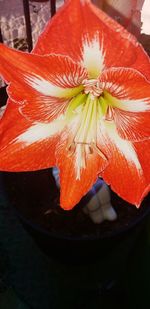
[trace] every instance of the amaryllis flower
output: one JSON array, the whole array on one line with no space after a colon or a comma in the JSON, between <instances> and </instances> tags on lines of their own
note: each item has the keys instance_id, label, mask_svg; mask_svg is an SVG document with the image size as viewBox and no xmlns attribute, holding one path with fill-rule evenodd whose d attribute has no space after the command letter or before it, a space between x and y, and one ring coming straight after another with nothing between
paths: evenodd
<instances>
[{"instance_id":1,"label":"amaryllis flower","mask_svg":"<svg viewBox=\"0 0 150 309\"><path fill-rule=\"evenodd\" d=\"M60 169L60 177L61 191L60 204L65 209L71 209L90 188L100 175L121 197L138 206L149 189L150 171L148 158L150 150L149 144L150 128L149 114L150 108L150 66L149 59L141 46L132 35L128 33L125 29L97 8L88 0L68 0L49 23L40 38L32 54L25 53L11 49L1 44L0 49L0 73L8 84L8 90L9 98L6 110L1 120L0 158L0 169L6 171L31 171L56 166Z\"/></svg>"}]
</instances>

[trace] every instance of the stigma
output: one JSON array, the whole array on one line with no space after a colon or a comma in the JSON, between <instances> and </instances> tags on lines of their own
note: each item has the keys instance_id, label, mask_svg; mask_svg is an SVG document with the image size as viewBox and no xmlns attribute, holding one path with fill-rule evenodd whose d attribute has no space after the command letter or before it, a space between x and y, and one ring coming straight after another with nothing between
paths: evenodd
<instances>
[{"instance_id":1,"label":"stigma","mask_svg":"<svg viewBox=\"0 0 150 309\"><path fill-rule=\"evenodd\" d=\"M86 94L90 94L92 98L96 97L100 97L102 95L103 91L103 90L100 85L100 83L98 79L85 79L82 84L83 84L84 89L84 93Z\"/></svg>"}]
</instances>

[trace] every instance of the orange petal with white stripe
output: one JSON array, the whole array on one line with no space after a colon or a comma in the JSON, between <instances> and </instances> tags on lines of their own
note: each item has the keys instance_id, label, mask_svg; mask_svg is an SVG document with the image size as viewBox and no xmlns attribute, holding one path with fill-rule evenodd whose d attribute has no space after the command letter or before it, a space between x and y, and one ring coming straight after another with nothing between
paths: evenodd
<instances>
[{"instance_id":1,"label":"orange petal with white stripe","mask_svg":"<svg viewBox=\"0 0 150 309\"><path fill-rule=\"evenodd\" d=\"M107 15L102 11L94 6L90 0L68 0L57 13L48 24L39 39L34 49L34 52L43 55L49 53L54 53L71 56L71 58L84 64L91 75L91 63L93 62L92 74L104 68L115 66L131 67L137 69L148 78L150 78L150 61L143 48L138 42L134 36L132 35L114 20ZM60 37L60 28L61 30L61 40Z\"/></svg>"},{"instance_id":2,"label":"orange petal with white stripe","mask_svg":"<svg viewBox=\"0 0 150 309\"><path fill-rule=\"evenodd\" d=\"M35 124L28 121L19 112L17 107L15 103L9 101L7 108L0 122L0 141L1 139L0 148L0 152L1 156L0 163L0 170L17 172L18 171L32 171L47 168L56 164L55 155L55 151L56 145L59 139L59 135L58 134L60 126L63 125L59 118L59 123L53 122L51 126L47 124L43 123L39 123ZM57 129L57 134L55 132Z\"/></svg>"},{"instance_id":3,"label":"orange petal with white stripe","mask_svg":"<svg viewBox=\"0 0 150 309\"><path fill-rule=\"evenodd\" d=\"M146 173L149 173L149 167L148 163L144 160L144 167L143 164L143 159L139 157L138 153L134 144L121 138L118 134L116 128L113 123L111 128L105 125L104 127L104 131L106 135L106 139L108 139L108 147L111 153L111 159L109 160L109 164L106 168L101 174L106 183L110 184L113 191L114 191L121 197L130 203L135 205L139 207L141 202L144 197L148 192L149 188L148 187L148 182L146 177ZM148 172L145 170L147 165Z\"/></svg>"},{"instance_id":4,"label":"orange petal with white stripe","mask_svg":"<svg viewBox=\"0 0 150 309\"><path fill-rule=\"evenodd\" d=\"M68 102L69 99L76 95L82 90L83 86L81 86L82 81L87 77L87 72L78 64L73 62L70 58L63 56L54 56L56 55L43 56L35 55L22 52L11 49L0 43L0 73L8 84L9 82L8 93L11 99L19 104L20 104L20 111L31 120L40 121L48 121L52 118L54 118L63 111Z\"/></svg>"},{"instance_id":5,"label":"orange petal with white stripe","mask_svg":"<svg viewBox=\"0 0 150 309\"><path fill-rule=\"evenodd\" d=\"M99 79L101 87L104 89L104 99L113 113L112 119L115 123L119 134L122 138L134 141L144 140L150 137L150 82L141 74L137 71L132 69L122 68L113 68L103 72Z\"/></svg>"},{"instance_id":6,"label":"orange petal with white stripe","mask_svg":"<svg viewBox=\"0 0 150 309\"><path fill-rule=\"evenodd\" d=\"M99 155L97 151L88 145L84 145L78 144L76 148L72 149L68 149L68 138L71 133L66 131L62 133L59 145L57 145L56 156L57 161L57 165L60 171L60 188L61 192L60 199L60 206L66 210L72 209L89 190L96 181L100 172L107 166L108 160Z\"/></svg>"}]
</instances>

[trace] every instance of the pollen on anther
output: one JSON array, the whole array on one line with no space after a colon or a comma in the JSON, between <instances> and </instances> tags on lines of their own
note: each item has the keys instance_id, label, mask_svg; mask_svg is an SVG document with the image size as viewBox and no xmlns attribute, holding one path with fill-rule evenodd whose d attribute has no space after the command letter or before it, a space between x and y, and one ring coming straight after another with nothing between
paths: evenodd
<instances>
[{"instance_id":1,"label":"pollen on anther","mask_svg":"<svg viewBox=\"0 0 150 309\"><path fill-rule=\"evenodd\" d=\"M75 152L76 148L76 146L74 142L73 142L69 145L68 145L67 149L68 153L68 156L72 156Z\"/></svg>"}]
</instances>

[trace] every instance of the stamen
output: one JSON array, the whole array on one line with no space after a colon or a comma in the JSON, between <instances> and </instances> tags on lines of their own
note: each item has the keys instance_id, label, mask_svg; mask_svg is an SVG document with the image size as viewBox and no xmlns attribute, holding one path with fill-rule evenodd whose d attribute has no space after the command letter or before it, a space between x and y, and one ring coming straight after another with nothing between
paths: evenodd
<instances>
[{"instance_id":1,"label":"stamen","mask_svg":"<svg viewBox=\"0 0 150 309\"><path fill-rule=\"evenodd\" d=\"M101 151L97 145L93 143L92 146L95 151L100 155L102 159L107 160L108 160L107 156Z\"/></svg>"},{"instance_id":2,"label":"stamen","mask_svg":"<svg viewBox=\"0 0 150 309\"><path fill-rule=\"evenodd\" d=\"M89 156L96 153L104 160L108 160L107 156L101 150L97 145L97 132L99 124L100 119L103 115L101 105L99 99L90 93L86 98L81 105L75 104L71 111L72 113L70 118L68 117L69 121L68 122L68 127L71 132L71 137L68 141L67 149L68 157L73 156L75 161L76 179L80 179L82 171L85 169L88 163ZM88 83L86 80L86 85L93 85L93 81L90 80ZM94 80L94 84L97 83L97 80ZM75 111L78 113L73 113ZM79 107L79 111L77 110Z\"/></svg>"}]
</instances>

